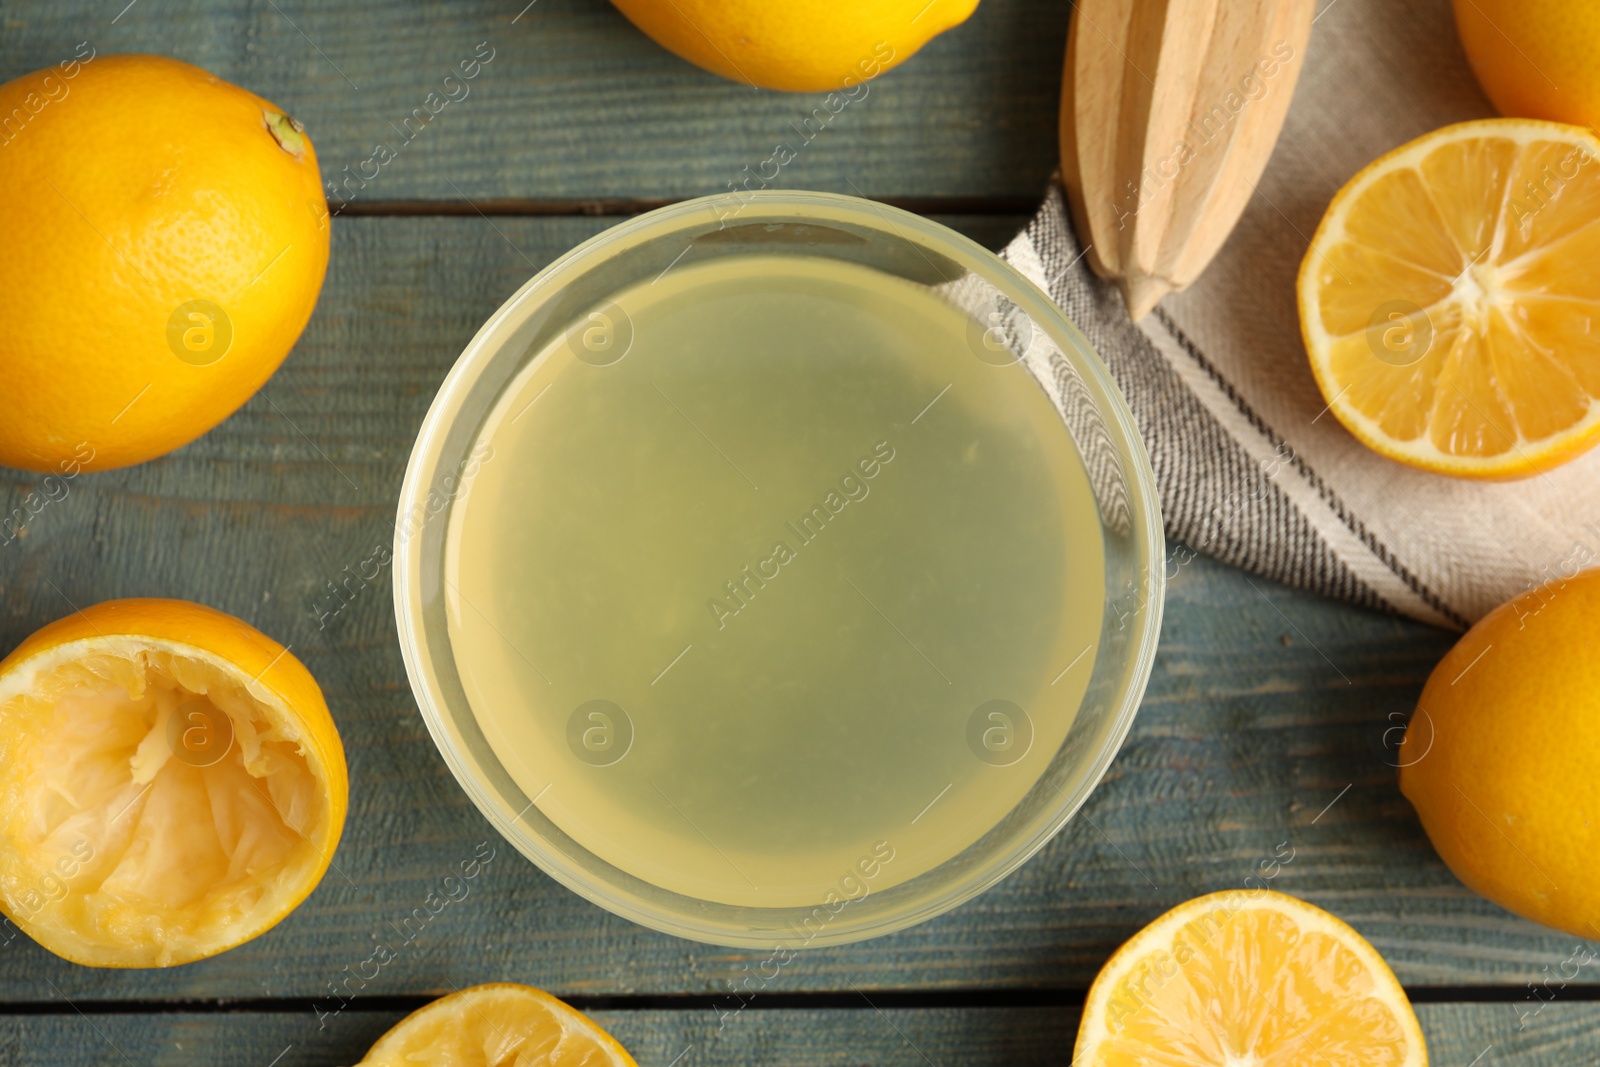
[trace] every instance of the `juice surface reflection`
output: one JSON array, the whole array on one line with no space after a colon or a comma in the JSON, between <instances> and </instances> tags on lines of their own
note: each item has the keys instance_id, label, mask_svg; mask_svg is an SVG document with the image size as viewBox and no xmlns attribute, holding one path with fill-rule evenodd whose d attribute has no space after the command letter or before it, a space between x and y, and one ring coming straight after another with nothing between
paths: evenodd
<instances>
[{"instance_id":1,"label":"juice surface reflection","mask_svg":"<svg viewBox=\"0 0 1600 1067\"><path fill-rule=\"evenodd\" d=\"M1069 730L1092 670L1103 610L1103 554L1096 508L1082 465L1052 404L1021 365L996 366L973 321L929 289L864 267L810 256L741 256L678 265L657 281L625 291L539 354L509 387L486 422L476 453L486 458L451 509L445 588L453 653L474 712L493 750L528 797L567 834L615 866L665 889L730 905L810 906L865 882L876 893L952 858L997 823L1033 785Z\"/></svg>"}]
</instances>

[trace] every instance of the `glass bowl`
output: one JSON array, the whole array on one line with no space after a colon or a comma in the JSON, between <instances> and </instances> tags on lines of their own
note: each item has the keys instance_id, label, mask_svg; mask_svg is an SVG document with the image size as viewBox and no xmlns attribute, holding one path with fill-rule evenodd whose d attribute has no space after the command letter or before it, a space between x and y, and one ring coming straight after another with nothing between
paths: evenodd
<instances>
[{"instance_id":1,"label":"glass bowl","mask_svg":"<svg viewBox=\"0 0 1600 1067\"><path fill-rule=\"evenodd\" d=\"M421 427L401 491L394 549L394 595L401 648L419 709L445 761L478 808L510 843L557 881L611 912L660 931L717 945L790 950L855 941L895 931L941 914L995 884L1033 855L1072 818L1099 781L1130 727L1152 667L1162 612L1164 541L1150 464L1130 413L1103 364L1060 310L1016 269L968 239L928 219L863 199L812 192L764 191L716 196L680 203L628 220L574 248L534 276L481 327L446 378ZM663 277L691 251L693 263L714 265L727 256L794 256L838 270L864 268L934 291L966 314L974 359L1021 374L1048 399L1049 425L1039 447L1072 456L1089 488L1103 556L1103 589L1078 592L1090 619L1098 612L1095 636L1057 678L1084 664L1075 716L1030 759L1030 779L1012 780L1004 812L982 835L942 859L897 868L915 875L873 879L881 869L869 851L834 891L811 901L760 895L735 901L661 886L585 845L539 804L539 793L502 758L475 711L452 641L450 540L453 524L464 519L481 435L524 372L538 371L541 354L616 311L618 295ZM987 710L994 701L975 709L965 742L984 763L1002 765L984 746L1010 743L1011 720Z\"/></svg>"}]
</instances>

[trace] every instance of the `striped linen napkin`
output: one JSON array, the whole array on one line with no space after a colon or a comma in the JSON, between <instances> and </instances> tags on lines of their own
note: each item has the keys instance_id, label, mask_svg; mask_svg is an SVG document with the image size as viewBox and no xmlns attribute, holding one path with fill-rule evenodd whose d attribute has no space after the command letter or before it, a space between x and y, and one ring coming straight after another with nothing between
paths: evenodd
<instances>
[{"instance_id":1,"label":"striped linen napkin","mask_svg":"<svg viewBox=\"0 0 1600 1067\"><path fill-rule=\"evenodd\" d=\"M1245 320L1226 345L1200 344L1184 321L1186 308L1161 307L1137 325L1129 321L1120 293L1090 271L1072 229L1061 188L1054 185L1034 219L1001 256L1051 295L1097 350L1128 402L1150 455L1168 536L1167 574L1171 576L1199 552L1275 580L1368 607L1396 612L1437 625L1461 629L1515 594L1600 563L1600 449L1545 475L1517 482L1483 483L1437 476L1401 465L1366 449L1328 415L1292 321L1287 328L1252 335ZM1270 299L1295 307L1292 284Z\"/></svg>"},{"instance_id":2,"label":"striped linen napkin","mask_svg":"<svg viewBox=\"0 0 1600 1067\"><path fill-rule=\"evenodd\" d=\"M1493 115L1459 49L1448 3L1336 0L1319 14L1283 135L1240 223L1215 261L1188 291L1170 296L1138 325L1130 323L1119 293L1088 268L1058 185L1002 256L1047 291L1096 347L1128 401L1151 457L1169 539L1169 576L1197 551L1277 581L1450 628L1463 628L1510 597L1600 563L1600 448L1542 476L1490 484L1435 475L1391 461L1365 448L1330 414L1310 372L1299 331L1294 280L1310 238L1334 193L1373 158L1441 125Z\"/></svg>"}]
</instances>

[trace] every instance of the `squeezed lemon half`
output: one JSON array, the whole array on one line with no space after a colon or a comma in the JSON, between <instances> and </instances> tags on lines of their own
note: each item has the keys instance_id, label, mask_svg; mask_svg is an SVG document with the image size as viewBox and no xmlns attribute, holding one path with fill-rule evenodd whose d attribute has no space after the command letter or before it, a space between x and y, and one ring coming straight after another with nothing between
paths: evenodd
<instances>
[{"instance_id":1,"label":"squeezed lemon half","mask_svg":"<svg viewBox=\"0 0 1600 1067\"><path fill-rule=\"evenodd\" d=\"M347 809L348 780L342 745L319 688L307 669L282 646L240 620L201 605L175 600L139 599L101 603L40 629L0 664L0 909L46 949L77 963L113 967L169 966L211 956L259 935L284 918L317 885L332 859Z\"/></svg>"}]
</instances>

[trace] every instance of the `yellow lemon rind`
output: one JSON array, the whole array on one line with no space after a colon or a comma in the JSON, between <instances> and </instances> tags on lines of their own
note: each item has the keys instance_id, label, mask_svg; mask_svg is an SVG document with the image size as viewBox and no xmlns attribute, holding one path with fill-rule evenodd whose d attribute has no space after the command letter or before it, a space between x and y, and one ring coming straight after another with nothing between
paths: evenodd
<instances>
[{"instance_id":1,"label":"yellow lemon rind","mask_svg":"<svg viewBox=\"0 0 1600 1067\"><path fill-rule=\"evenodd\" d=\"M1303 931L1326 934L1357 956L1373 979L1373 996L1391 1010L1407 1037L1407 1058L1399 1067L1428 1067L1425 1040L1408 998L1386 962L1358 932L1330 913L1288 895L1265 889L1234 889L1211 893L1186 901L1157 918L1118 949L1100 970L1086 999L1072 1061L1080 1067L1095 1067L1097 1050L1112 1036L1106 1024L1111 998L1120 980L1153 951L1171 948L1175 934L1220 903L1239 911L1251 909L1270 910L1292 918Z\"/></svg>"},{"instance_id":2,"label":"yellow lemon rind","mask_svg":"<svg viewBox=\"0 0 1600 1067\"><path fill-rule=\"evenodd\" d=\"M1424 435L1411 442L1398 441L1341 395L1341 387L1331 379L1324 355L1339 338L1331 335L1323 324L1316 275L1323 249L1344 239L1350 208L1375 181L1401 168L1413 168L1439 147L1453 141L1493 137L1512 141L1520 146L1555 140L1583 144L1595 158L1600 158L1600 139L1583 127L1536 119L1489 119L1450 124L1388 152L1363 168L1335 195L1311 240L1296 279L1302 337L1315 380L1331 412L1362 444L1393 460L1428 472L1491 481L1519 479L1547 472L1600 443L1600 402L1591 403L1588 416L1564 430L1535 442L1520 438L1507 452L1488 458L1465 457L1443 452Z\"/></svg>"},{"instance_id":3,"label":"yellow lemon rind","mask_svg":"<svg viewBox=\"0 0 1600 1067\"><path fill-rule=\"evenodd\" d=\"M636 1062L622 1045L588 1016L543 990L518 983L492 982L468 987L439 998L405 1016L374 1043L356 1067L396 1067L404 1061L391 1057L406 1054L408 1036L415 1027L429 1023L436 1015L449 1015L468 1010L479 1010L476 1002L489 998L510 998L526 1000L549 1012L571 1028L582 1032L609 1056L612 1067L637 1067Z\"/></svg>"},{"instance_id":4,"label":"yellow lemon rind","mask_svg":"<svg viewBox=\"0 0 1600 1067\"><path fill-rule=\"evenodd\" d=\"M15 697L30 694L54 670L89 656L107 655L132 660L142 653L156 652L195 660L236 681L283 733L308 753L307 767L319 784L326 804L310 843L319 858L310 873L279 899L276 907L246 927L230 927L200 953L166 961L135 945L120 954L99 948L91 951L71 937L55 937L17 913L0 895L0 912L51 952L74 963L115 969L174 965L211 957L263 934L287 917L321 883L339 841L348 807L348 771L340 738L313 677L284 647L241 620L205 606L177 600L131 599L103 602L49 624L34 633L0 663L0 710ZM214 630L238 657L233 659L196 643L138 632L139 628L171 632L208 627L229 626L233 631Z\"/></svg>"}]
</instances>

